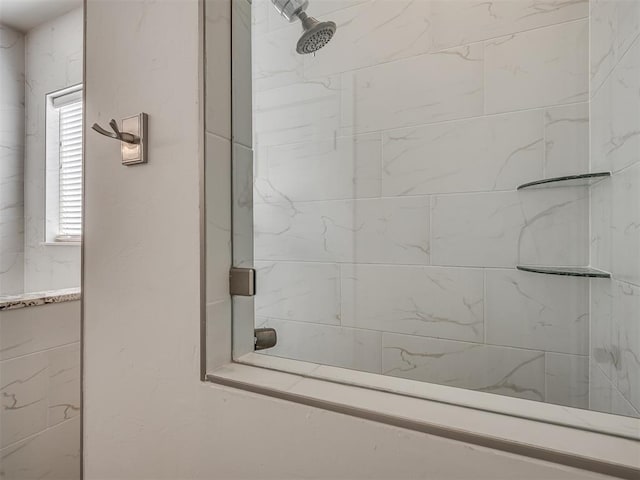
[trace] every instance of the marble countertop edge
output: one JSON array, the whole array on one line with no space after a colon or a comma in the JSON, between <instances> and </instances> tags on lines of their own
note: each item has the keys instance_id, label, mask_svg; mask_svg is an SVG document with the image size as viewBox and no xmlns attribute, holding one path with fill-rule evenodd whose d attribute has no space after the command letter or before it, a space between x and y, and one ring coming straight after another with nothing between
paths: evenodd
<instances>
[{"instance_id":1,"label":"marble countertop edge","mask_svg":"<svg viewBox=\"0 0 640 480\"><path fill-rule=\"evenodd\" d=\"M71 288L21 294L14 295L0 296L0 312L3 311L42 305L80 300L81 296L81 291L79 287Z\"/></svg>"}]
</instances>

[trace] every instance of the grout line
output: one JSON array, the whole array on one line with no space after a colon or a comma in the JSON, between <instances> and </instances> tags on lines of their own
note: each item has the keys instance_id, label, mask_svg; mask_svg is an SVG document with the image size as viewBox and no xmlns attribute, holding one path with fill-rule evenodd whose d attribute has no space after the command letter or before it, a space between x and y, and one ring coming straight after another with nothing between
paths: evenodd
<instances>
[{"instance_id":1,"label":"grout line","mask_svg":"<svg viewBox=\"0 0 640 480\"><path fill-rule=\"evenodd\" d=\"M427 340L438 341L494 348L509 350L514 350L542 354L550 354L563 355L588 359L590 357L586 354L580 354L543 350L518 346L488 343L484 343L477 341L450 339L452 338L436 337L406 333L351 326L342 326L338 325L281 318L271 315L256 315L256 319L262 319L261 324L270 320L295 324L298 326L307 325L317 327L327 327L330 329L338 329L378 333L385 335L394 335L419 340Z\"/></svg>"},{"instance_id":2,"label":"grout line","mask_svg":"<svg viewBox=\"0 0 640 480\"><path fill-rule=\"evenodd\" d=\"M381 131L377 134L379 135L380 145L380 185L379 194L378 198L383 198L384 194L384 177L385 157L385 153L384 142L385 132Z\"/></svg>"},{"instance_id":3,"label":"grout line","mask_svg":"<svg viewBox=\"0 0 640 480\"><path fill-rule=\"evenodd\" d=\"M598 93L602 90L604 86L625 58L630 50L635 46L636 42L640 41L640 33L630 42L629 46L620 57L601 82L598 88L590 94L590 99L593 100ZM592 80L591 75L591 64L589 64L589 85L591 89ZM591 61L591 57L589 60Z\"/></svg>"},{"instance_id":4,"label":"grout line","mask_svg":"<svg viewBox=\"0 0 640 480\"><path fill-rule=\"evenodd\" d=\"M384 340L385 332L381 331L380 334L380 363L379 368L380 366L379 372L381 375L385 375L384 370Z\"/></svg>"},{"instance_id":5,"label":"grout line","mask_svg":"<svg viewBox=\"0 0 640 480\"><path fill-rule=\"evenodd\" d=\"M303 83L346 73L356 73L367 69L371 69L422 57L441 54L448 51L479 45L483 45L503 39L541 30L555 28L561 26L588 21L590 16L588 16L578 18L555 23L507 33L492 37L480 39L464 43L434 49L407 56L403 56L384 61L347 70L320 74L305 78L297 78L294 83ZM262 90L257 90L257 93L267 92L281 88L291 87L292 83L288 82L281 85ZM262 80L262 78L253 78L253 80ZM255 37L262 37L267 36L263 34ZM295 69L290 73L296 73ZM304 79L304 82L299 81Z\"/></svg>"},{"instance_id":6,"label":"grout line","mask_svg":"<svg viewBox=\"0 0 640 480\"><path fill-rule=\"evenodd\" d=\"M488 317L487 312L488 308L487 287L487 270L483 268L482 273L483 271L483 344L487 344Z\"/></svg>"},{"instance_id":7,"label":"grout line","mask_svg":"<svg viewBox=\"0 0 640 480\"><path fill-rule=\"evenodd\" d=\"M477 191L463 192L433 192L421 194L407 195L401 195L381 197L342 198L332 199L304 200L279 201L259 202L254 203L254 206L270 206L275 207L288 206L292 203L299 204L334 203L339 202L360 202L369 201L392 200L413 199L418 199L431 196L440 196L444 197L455 196L464 196L496 194L517 193L516 187L510 190ZM583 188L587 185L575 187L566 187L569 188Z\"/></svg>"},{"instance_id":8,"label":"grout line","mask_svg":"<svg viewBox=\"0 0 640 480\"><path fill-rule=\"evenodd\" d=\"M350 265L358 267L362 266L373 267L383 267L387 268L391 267L425 269L456 269L479 270L485 269L489 270L500 271L499 270L512 272L517 270L515 266L497 266L475 265L457 265L435 264L400 264L386 263L360 262L333 260L311 260L289 259L256 259L253 261L257 263L276 264L304 264L325 265ZM554 266L565 268L577 267L583 265L556 265ZM619 280L623 283L636 287L640 286ZM527 265L530 266L547 266L545 265ZM585 278L583 277L574 277L577 278Z\"/></svg>"},{"instance_id":9,"label":"grout line","mask_svg":"<svg viewBox=\"0 0 640 480\"><path fill-rule=\"evenodd\" d=\"M77 415L71 418L70 418L51 426L48 426L44 429L30 435L21 439L11 443L1 448L0 452L3 452L19 444L24 442L28 442L45 433L56 428L60 427L65 424L80 418L81 416Z\"/></svg>"},{"instance_id":10,"label":"grout line","mask_svg":"<svg viewBox=\"0 0 640 480\"><path fill-rule=\"evenodd\" d=\"M336 264L338 271L338 302L339 322L340 326L343 326L344 318L344 309L343 309L345 293L344 292L344 284L343 280L344 272L344 267L340 264Z\"/></svg>"},{"instance_id":11,"label":"grout line","mask_svg":"<svg viewBox=\"0 0 640 480\"><path fill-rule=\"evenodd\" d=\"M12 360L23 359L32 356L48 353L55 350L66 348L77 344L78 345L80 344L80 340L75 340L75 341L58 345L40 350L7 358L0 359L0 364L5 362L14 361Z\"/></svg>"},{"instance_id":12,"label":"grout line","mask_svg":"<svg viewBox=\"0 0 640 480\"><path fill-rule=\"evenodd\" d=\"M542 169L542 178L547 178L548 166L547 143L547 121L546 116L548 112L549 108L543 109L541 117L542 121L543 144Z\"/></svg>"},{"instance_id":13,"label":"grout line","mask_svg":"<svg viewBox=\"0 0 640 480\"><path fill-rule=\"evenodd\" d=\"M548 403L548 397L547 366L547 362L548 352L545 352L544 355L543 362L544 366L543 375L543 380L544 398L544 402Z\"/></svg>"},{"instance_id":14,"label":"grout line","mask_svg":"<svg viewBox=\"0 0 640 480\"><path fill-rule=\"evenodd\" d=\"M386 128L354 133L347 135L333 135L336 139L357 137L381 133L392 133L451 124L467 122L489 118L522 114L527 112L542 111L553 108L567 107L590 103L588 99L585 100L526 108L512 110L500 112L486 113L475 115L460 117L442 121L422 123L403 126L392 128ZM267 148L290 147L308 144L316 144L322 141L329 141L332 137L328 135L323 137L322 136L309 140L295 141L287 143L263 144L259 146L262 148Z\"/></svg>"}]
</instances>

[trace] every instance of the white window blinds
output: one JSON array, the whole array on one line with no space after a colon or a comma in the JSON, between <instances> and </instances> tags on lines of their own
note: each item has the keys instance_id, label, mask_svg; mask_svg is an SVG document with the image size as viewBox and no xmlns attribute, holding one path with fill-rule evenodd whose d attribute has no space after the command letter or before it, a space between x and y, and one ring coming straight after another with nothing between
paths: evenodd
<instances>
[{"instance_id":1,"label":"white window blinds","mask_svg":"<svg viewBox=\"0 0 640 480\"><path fill-rule=\"evenodd\" d=\"M82 102L75 99L70 103L66 103L58 107L59 118L59 224L57 240L77 241L81 239L82 227L82 166L83 162L82 145L82 131L83 119Z\"/></svg>"}]
</instances>

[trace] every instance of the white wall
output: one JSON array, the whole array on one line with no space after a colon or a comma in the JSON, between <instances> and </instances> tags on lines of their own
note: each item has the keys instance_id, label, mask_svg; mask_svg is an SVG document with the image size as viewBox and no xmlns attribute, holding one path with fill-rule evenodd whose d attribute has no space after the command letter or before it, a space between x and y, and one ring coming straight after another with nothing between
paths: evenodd
<instances>
[{"instance_id":1,"label":"white wall","mask_svg":"<svg viewBox=\"0 0 640 480\"><path fill-rule=\"evenodd\" d=\"M199 160L203 127L200 116L201 54L199 6L197 0L126 1L89 0L87 6L86 73L87 125L144 111L150 115L150 164L128 168L120 165L118 144L90 132L86 139L86 217L84 281L85 362L84 441L85 478L89 479L372 478L542 479L597 478L577 471L231 389L199 382L200 287ZM227 41L208 51L209 66L228 71L229 53ZM228 117L214 133L222 148L213 158L229 164ZM228 31L229 16L224 14L211 19L208 27ZM225 111L229 93L218 91L221 103L211 105L212 111ZM228 13L227 0L209 0ZM231 206L222 197L218 206L223 212ZM225 275L226 259L218 272Z\"/></svg>"},{"instance_id":2,"label":"white wall","mask_svg":"<svg viewBox=\"0 0 640 480\"><path fill-rule=\"evenodd\" d=\"M591 171L613 171L612 178L591 187L591 259L593 266L612 272L612 280L605 282L591 281L591 332L590 405L593 409L624 415L640 417L640 270L640 143L638 139L638 127L640 118L640 3L630 0L599 0L592 2L591 17L591 114Z\"/></svg>"},{"instance_id":3,"label":"white wall","mask_svg":"<svg viewBox=\"0 0 640 480\"><path fill-rule=\"evenodd\" d=\"M24 161L24 99L25 93L24 74L25 64L24 36L20 33L0 24L0 295L10 295L22 292L24 280L24 206L23 183Z\"/></svg>"},{"instance_id":4,"label":"white wall","mask_svg":"<svg viewBox=\"0 0 640 480\"><path fill-rule=\"evenodd\" d=\"M33 292L78 287L80 283L80 246L43 245L45 238L45 131L45 94L82 82L83 22L82 7L43 24L29 31L26 36L26 80L29 87L26 91L26 132L25 171L25 292Z\"/></svg>"},{"instance_id":5,"label":"white wall","mask_svg":"<svg viewBox=\"0 0 640 480\"><path fill-rule=\"evenodd\" d=\"M2 408L0 412L0 478L10 480L41 478L73 480L80 478L80 301L74 301L0 311L0 393L2 397Z\"/></svg>"},{"instance_id":6,"label":"white wall","mask_svg":"<svg viewBox=\"0 0 640 480\"><path fill-rule=\"evenodd\" d=\"M456 0L311 1L307 13L338 24L335 38L314 56L294 52L301 25L280 18L269 0L253 1L253 47L255 183L255 256L257 269L256 325L275 327L280 341L270 354L418 380L585 408L588 404L589 280L516 271L516 264L559 266L588 264L588 189L560 188L515 192L519 184L550 177L588 172L588 52L589 2Z\"/></svg>"}]
</instances>

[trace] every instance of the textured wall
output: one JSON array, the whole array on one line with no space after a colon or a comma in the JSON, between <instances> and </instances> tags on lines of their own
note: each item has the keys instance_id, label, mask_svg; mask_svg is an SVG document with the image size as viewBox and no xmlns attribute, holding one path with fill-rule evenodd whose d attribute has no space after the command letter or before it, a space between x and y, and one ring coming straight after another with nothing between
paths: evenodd
<instances>
[{"instance_id":1,"label":"textured wall","mask_svg":"<svg viewBox=\"0 0 640 480\"><path fill-rule=\"evenodd\" d=\"M517 185L542 178L588 172L589 1L524 0L520 1L365 0L310 2L308 13L338 23L335 39L313 57L294 53L300 27L280 19L268 0L253 2L253 46L255 182L255 251L259 290L255 308L257 325L276 327L280 343L270 354L578 407L588 407L589 284L586 279L517 272L516 264L557 265L587 265L589 261L589 205L587 188L563 188L516 192Z\"/></svg>"}]
</instances>

